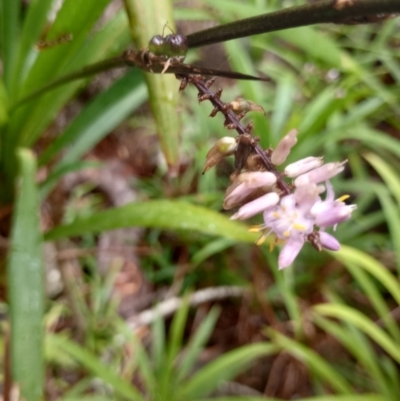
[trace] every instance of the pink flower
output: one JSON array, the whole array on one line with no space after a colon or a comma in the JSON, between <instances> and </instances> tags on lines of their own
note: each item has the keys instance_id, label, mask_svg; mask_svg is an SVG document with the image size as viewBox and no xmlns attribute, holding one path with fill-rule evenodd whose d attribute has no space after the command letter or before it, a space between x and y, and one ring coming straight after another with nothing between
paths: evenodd
<instances>
[{"instance_id":1,"label":"pink flower","mask_svg":"<svg viewBox=\"0 0 400 401\"><path fill-rule=\"evenodd\" d=\"M327 249L336 251L340 249L340 244L333 236L325 232L326 227L335 226L339 223L350 218L355 205L346 205L341 199L333 200L334 194L330 182L326 180L327 195L325 200L321 200L319 195L321 188L315 184L309 184L298 187L293 193L282 198L278 202L279 197L275 196L271 193L264 195L264 208L257 202L257 206L253 206L259 199L241 207L232 218L245 219L249 216L248 208L257 212L263 210L264 224L259 230L264 232L263 238L273 233L274 237L286 243L280 253L278 263L280 270L292 264L310 235L316 231L320 245Z\"/></svg>"}]
</instances>

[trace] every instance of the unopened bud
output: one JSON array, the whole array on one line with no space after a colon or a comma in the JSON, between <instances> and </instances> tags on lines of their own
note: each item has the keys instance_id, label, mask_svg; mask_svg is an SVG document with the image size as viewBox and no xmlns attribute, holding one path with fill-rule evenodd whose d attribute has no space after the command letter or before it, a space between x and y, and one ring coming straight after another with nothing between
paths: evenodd
<instances>
[{"instance_id":1,"label":"unopened bud","mask_svg":"<svg viewBox=\"0 0 400 401\"><path fill-rule=\"evenodd\" d=\"M265 116L265 110L260 106L251 101L247 100L243 98L238 98L233 101L229 103L229 106L232 111L236 114L246 113L250 111L254 111L263 113Z\"/></svg>"},{"instance_id":2,"label":"unopened bud","mask_svg":"<svg viewBox=\"0 0 400 401\"><path fill-rule=\"evenodd\" d=\"M204 166L203 174L208 170L215 165L225 157L231 155L235 152L237 145L236 139L231 137L223 137L215 143L213 147L208 151L206 158L205 168Z\"/></svg>"},{"instance_id":3,"label":"unopened bud","mask_svg":"<svg viewBox=\"0 0 400 401\"><path fill-rule=\"evenodd\" d=\"M270 208L274 206L279 202L280 198L278 194L274 192L270 192L246 204L239 209L237 213L236 213L230 218L233 220L238 219L242 220L247 219Z\"/></svg>"},{"instance_id":4,"label":"unopened bud","mask_svg":"<svg viewBox=\"0 0 400 401\"><path fill-rule=\"evenodd\" d=\"M314 157L310 156L312 157L307 157L296 162L288 165L284 170L284 174L289 177L292 178L296 177L309 171L315 169L319 167L323 164L323 157Z\"/></svg>"},{"instance_id":5,"label":"unopened bud","mask_svg":"<svg viewBox=\"0 0 400 401\"><path fill-rule=\"evenodd\" d=\"M250 195L256 190L260 188L264 188L266 190L273 186L276 182L276 177L273 173L269 172L245 172L236 177L235 181L232 184L227 190L223 207L228 210L237 205L243 200Z\"/></svg>"},{"instance_id":6,"label":"unopened bud","mask_svg":"<svg viewBox=\"0 0 400 401\"><path fill-rule=\"evenodd\" d=\"M294 185L297 187L309 184L316 184L321 182L326 181L335 176L344 170L344 165L346 161L342 162L338 162L328 163L308 172L297 177L294 181Z\"/></svg>"},{"instance_id":7,"label":"unopened bud","mask_svg":"<svg viewBox=\"0 0 400 401\"><path fill-rule=\"evenodd\" d=\"M285 162L286 159L289 154L291 149L297 142L297 138L298 130L294 129L285 136L282 139L278 144L276 148L272 153L271 160L274 165L279 165Z\"/></svg>"}]
</instances>

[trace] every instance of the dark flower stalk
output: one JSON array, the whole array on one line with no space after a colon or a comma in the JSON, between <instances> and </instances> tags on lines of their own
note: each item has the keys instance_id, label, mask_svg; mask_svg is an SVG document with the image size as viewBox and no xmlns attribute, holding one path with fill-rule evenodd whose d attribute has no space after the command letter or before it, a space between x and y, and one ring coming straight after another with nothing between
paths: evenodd
<instances>
[{"instance_id":1,"label":"dark flower stalk","mask_svg":"<svg viewBox=\"0 0 400 401\"><path fill-rule=\"evenodd\" d=\"M214 27L204 30L195 32L187 36L189 48L193 48L212 44L249 36L303 26L307 26L322 23L352 24L377 22L397 15L400 11L400 2L397 0L319 0L299 6L295 6L245 19Z\"/></svg>"}]
</instances>

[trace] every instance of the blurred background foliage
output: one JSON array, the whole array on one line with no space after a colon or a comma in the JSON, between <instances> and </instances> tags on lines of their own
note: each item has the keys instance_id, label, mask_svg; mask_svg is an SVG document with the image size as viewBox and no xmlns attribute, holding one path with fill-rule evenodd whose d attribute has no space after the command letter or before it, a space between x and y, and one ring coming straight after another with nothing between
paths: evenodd
<instances>
[{"instance_id":1,"label":"blurred background foliage","mask_svg":"<svg viewBox=\"0 0 400 401\"><path fill-rule=\"evenodd\" d=\"M370 25L328 25L298 28L236 40L190 52L187 60L201 65L273 77L273 83L216 81L226 103L240 95L264 107L267 115L249 114L264 147L273 146L292 128L299 128L299 141L288 162L310 155L323 155L326 161L349 160L345 173L333 180L337 194L349 193L358 207L352 219L338 227L337 235L344 247L338 253L318 252L306 245L293 267L277 271L277 251L253 245L255 239L243 224L231 222L220 208L233 166L227 162L201 176L206 153L217 139L228 134L220 116L209 119L210 105L199 104L192 88L178 94L179 82L172 76L151 76L136 69L119 69L81 78L20 104L20 100L54 79L120 53L133 43L143 49L152 35L172 30L184 33L306 2L293 0L146 1L74 0L0 0L1 58L0 102L1 336L3 398L33 400L221 400L313 399L322 401L397 400L400 389L400 213L400 102L400 36L398 19Z\"/></svg>"}]
</instances>

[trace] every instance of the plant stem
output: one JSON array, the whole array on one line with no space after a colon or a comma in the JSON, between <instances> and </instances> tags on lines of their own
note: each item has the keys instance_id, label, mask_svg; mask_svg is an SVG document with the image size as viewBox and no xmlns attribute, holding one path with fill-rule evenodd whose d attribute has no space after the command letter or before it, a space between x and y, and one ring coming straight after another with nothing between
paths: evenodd
<instances>
[{"instance_id":1,"label":"plant stem","mask_svg":"<svg viewBox=\"0 0 400 401\"><path fill-rule=\"evenodd\" d=\"M370 22L370 19L378 14L383 14L400 13L400 0L322 0L314 3L289 8L229 23L193 33L187 36L189 47L192 48L268 32L321 23L335 23Z\"/></svg>"}]
</instances>

